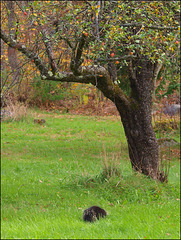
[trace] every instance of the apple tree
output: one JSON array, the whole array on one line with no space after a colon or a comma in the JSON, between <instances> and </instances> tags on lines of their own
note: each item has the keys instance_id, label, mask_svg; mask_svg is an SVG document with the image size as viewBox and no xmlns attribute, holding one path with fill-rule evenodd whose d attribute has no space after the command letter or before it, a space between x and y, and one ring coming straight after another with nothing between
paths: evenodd
<instances>
[{"instance_id":1,"label":"apple tree","mask_svg":"<svg viewBox=\"0 0 181 240\"><path fill-rule=\"evenodd\" d=\"M19 23L19 30L16 39L13 38L6 28L6 22L3 22L0 35L2 40L9 46L15 49L29 60L35 65L39 72L42 80L49 81L74 82L92 84L102 91L104 95L112 101L116 106L123 124L128 144L130 161L133 169L142 173L155 179L164 180L163 174L159 172L159 162L158 145L152 125L152 118L151 113L154 89L158 74L163 65L167 65L170 60L178 57L180 36L179 7L179 1L112 1L29 1L29 5L24 8L19 6L17 0L16 2L19 14L24 14L25 20ZM27 42L21 37L28 33L32 36L30 41Z\"/></svg>"}]
</instances>

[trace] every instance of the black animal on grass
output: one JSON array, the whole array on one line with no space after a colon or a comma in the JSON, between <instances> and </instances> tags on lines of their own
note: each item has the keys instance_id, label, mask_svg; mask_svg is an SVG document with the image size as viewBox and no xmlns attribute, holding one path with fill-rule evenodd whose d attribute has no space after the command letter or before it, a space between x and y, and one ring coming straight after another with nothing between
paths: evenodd
<instances>
[{"instance_id":1,"label":"black animal on grass","mask_svg":"<svg viewBox=\"0 0 181 240\"><path fill-rule=\"evenodd\" d=\"M105 210L97 206L93 206L89 208L85 210L84 209L83 216L83 220L86 221L92 222L98 220L99 220L100 217L102 217L102 218L106 216L107 214Z\"/></svg>"}]
</instances>

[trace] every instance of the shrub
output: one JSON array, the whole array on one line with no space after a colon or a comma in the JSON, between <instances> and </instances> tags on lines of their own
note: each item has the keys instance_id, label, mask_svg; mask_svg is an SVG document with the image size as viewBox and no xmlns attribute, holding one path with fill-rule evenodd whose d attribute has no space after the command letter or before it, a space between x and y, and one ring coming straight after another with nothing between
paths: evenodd
<instances>
[{"instance_id":1,"label":"shrub","mask_svg":"<svg viewBox=\"0 0 181 240\"><path fill-rule=\"evenodd\" d=\"M160 119L162 120L155 121L154 124L154 130L157 132L161 132L168 131L177 130L179 127L179 122L174 119Z\"/></svg>"},{"instance_id":2,"label":"shrub","mask_svg":"<svg viewBox=\"0 0 181 240\"><path fill-rule=\"evenodd\" d=\"M67 83L59 83L51 81L44 81L37 77L36 76L31 84L31 89L32 89L30 98L29 99L29 103L35 105L40 106L44 106L48 104L46 103L51 103L55 101L59 101L64 99L68 97L69 93Z\"/></svg>"},{"instance_id":3,"label":"shrub","mask_svg":"<svg viewBox=\"0 0 181 240\"><path fill-rule=\"evenodd\" d=\"M5 121L19 121L24 119L27 115L27 106L23 103L21 103L17 102L13 103L10 101L9 101L6 107L2 109L1 110L1 119Z\"/></svg>"}]
</instances>

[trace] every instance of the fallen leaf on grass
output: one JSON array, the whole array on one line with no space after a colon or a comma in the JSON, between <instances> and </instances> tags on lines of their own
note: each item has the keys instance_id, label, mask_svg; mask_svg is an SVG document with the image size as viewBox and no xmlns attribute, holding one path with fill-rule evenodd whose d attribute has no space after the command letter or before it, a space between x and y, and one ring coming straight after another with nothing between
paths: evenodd
<instances>
[{"instance_id":1,"label":"fallen leaf on grass","mask_svg":"<svg viewBox=\"0 0 181 240\"><path fill-rule=\"evenodd\" d=\"M42 183L42 182L39 178L39 182Z\"/></svg>"}]
</instances>

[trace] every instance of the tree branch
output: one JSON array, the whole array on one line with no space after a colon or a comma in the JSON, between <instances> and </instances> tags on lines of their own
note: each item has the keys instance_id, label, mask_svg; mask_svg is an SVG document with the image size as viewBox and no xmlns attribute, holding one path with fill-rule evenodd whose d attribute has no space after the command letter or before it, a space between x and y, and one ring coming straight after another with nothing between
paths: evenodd
<instances>
[{"instance_id":1,"label":"tree branch","mask_svg":"<svg viewBox=\"0 0 181 240\"><path fill-rule=\"evenodd\" d=\"M100 62L105 62L103 61L107 62L110 61L111 62L118 61L116 60L120 61L125 60L130 60L135 59L138 57L134 55L126 55L122 57L112 58L103 58L105 59L101 58L98 58L97 61Z\"/></svg>"},{"instance_id":2,"label":"tree branch","mask_svg":"<svg viewBox=\"0 0 181 240\"><path fill-rule=\"evenodd\" d=\"M42 29L42 38L46 48L46 51L48 55L49 60L52 70L53 74L54 73L58 71L56 62L54 56L53 51L51 45L50 39L48 38L48 34L47 30L42 28L43 27L39 24L41 23L38 24L41 26Z\"/></svg>"},{"instance_id":3,"label":"tree branch","mask_svg":"<svg viewBox=\"0 0 181 240\"><path fill-rule=\"evenodd\" d=\"M0 33L0 38L11 47L16 49L22 53L28 58L32 60L34 60L35 66L39 69L41 76L42 80L48 80L66 82L73 82L84 83L88 84L91 83L103 92L105 96L112 100L114 102L115 98L119 98L122 102L125 106L125 104L129 104L129 102L128 98L124 93L119 87L119 86L112 82L110 78L109 74L105 68L97 65L91 65L86 67L84 66L82 67L78 65L79 67L79 75L75 75L75 73L73 72L56 72L55 75L52 71L48 71L44 64L37 54L27 49L24 45L16 43L16 41L11 39L8 35L1 30ZM80 60L81 54L83 50L83 44L82 42L82 48L80 43L80 47L79 51L76 56L76 60Z\"/></svg>"},{"instance_id":4,"label":"tree branch","mask_svg":"<svg viewBox=\"0 0 181 240\"><path fill-rule=\"evenodd\" d=\"M45 65L41 59L40 59L38 55L31 51L26 48L25 45L20 44L13 40L1 29L0 32L0 38L7 44L12 48L16 49L20 52L22 53L28 58L32 60L34 60L35 65L36 65L39 70L41 74L42 75L46 75L48 74L48 70L45 66Z\"/></svg>"},{"instance_id":5,"label":"tree branch","mask_svg":"<svg viewBox=\"0 0 181 240\"><path fill-rule=\"evenodd\" d=\"M155 25L150 26L144 25L140 23L127 23L125 24L121 24L118 26L122 27L120 26L127 27L133 26L136 27L142 27L151 29L164 30L177 30L179 29L179 25L178 27L176 27L162 26L164 27Z\"/></svg>"},{"instance_id":6,"label":"tree branch","mask_svg":"<svg viewBox=\"0 0 181 240\"><path fill-rule=\"evenodd\" d=\"M66 82L73 82L90 84L90 83L95 86L100 90L102 91L105 96L114 102L116 98L119 98L123 105L128 105L130 104L130 100L128 96L124 93L122 89L120 89L118 85L112 82L110 78L109 74L105 68L101 66L95 65L93 65L88 66L82 66L80 70L81 74L80 76L76 76L71 72L64 72L60 73L60 71L57 75L49 76L51 75L43 76L43 79L48 80Z\"/></svg>"},{"instance_id":7,"label":"tree branch","mask_svg":"<svg viewBox=\"0 0 181 240\"><path fill-rule=\"evenodd\" d=\"M86 37L83 33L80 39L76 45L76 47L72 49L72 57L70 65L70 67L72 71L75 75L80 75L79 68L83 61L83 59L81 59L82 54L84 47L85 43L85 39Z\"/></svg>"},{"instance_id":8,"label":"tree branch","mask_svg":"<svg viewBox=\"0 0 181 240\"><path fill-rule=\"evenodd\" d=\"M59 21L57 20L53 22L53 26L57 27L56 28L55 31L58 32L59 36L60 41L61 40L64 40L68 45L71 49L73 48L71 43L68 38L64 37L61 36L59 32Z\"/></svg>"},{"instance_id":9,"label":"tree branch","mask_svg":"<svg viewBox=\"0 0 181 240\"><path fill-rule=\"evenodd\" d=\"M153 88L154 86L153 93L153 102L155 100L155 96L156 84L157 78L160 71L163 65L162 61L161 63L159 63L157 62L154 70L153 79L154 84Z\"/></svg>"}]
</instances>

